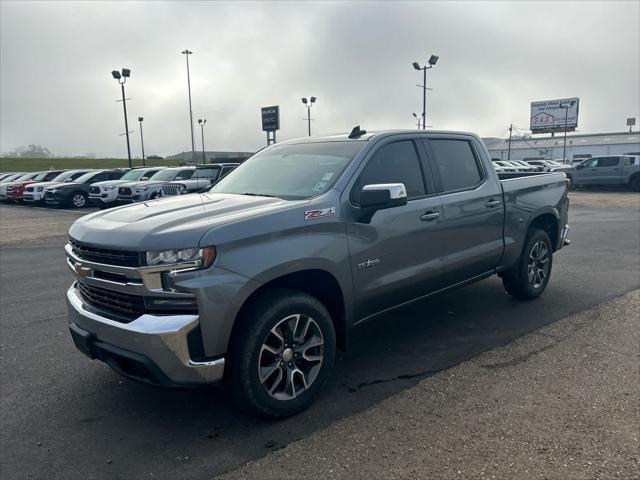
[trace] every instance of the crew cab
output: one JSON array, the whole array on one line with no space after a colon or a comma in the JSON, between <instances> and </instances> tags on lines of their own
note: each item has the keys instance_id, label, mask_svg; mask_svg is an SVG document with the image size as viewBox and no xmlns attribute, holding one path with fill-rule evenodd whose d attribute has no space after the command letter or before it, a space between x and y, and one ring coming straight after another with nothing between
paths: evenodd
<instances>
[{"instance_id":1,"label":"crew cab","mask_svg":"<svg viewBox=\"0 0 640 480\"><path fill-rule=\"evenodd\" d=\"M593 157L569 168L561 169L572 182L575 188L590 186L629 186L635 191L640 192L640 165L635 164L635 158L628 156L611 155L609 156Z\"/></svg>"},{"instance_id":2,"label":"crew cab","mask_svg":"<svg viewBox=\"0 0 640 480\"><path fill-rule=\"evenodd\" d=\"M94 183L109 180L116 180L123 176L127 171L126 169L112 169L110 170L97 170L88 172L82 175L72 182L57 183L45 189L45 203L47 207L66 206L76 208L81 208L88 205L88 198L90 185Z\"/></svg>"},{"instance_id":3,"label":"crew cab","mask_svg":"<svg viewBox=\"0 0 640 480\"><path fill-rule=\"evenodd\" d=\"M7 199L16 202L22 202L25 189L30 184L49 181L53 179L63 172L62 170L52 170L43 172L29 180L14 182L7 186Z\"/></svg>"},{"instance_id":4,"label":"crew cab","mask_svg":"<svg viewBox=\"0 0 640 480\"><path fill-rule=\"evenodd\" d=\"M57 176L49 181L29 184L25 189L23 195L23 203L36 203L43 204L45 201L45 195L44 190L48 187L61 183L70 183L84 174L96 170L90 169L81 169L77 170L68 170L61 173Z\"/></svg>"},{"instance_id":5,"label":"crew cab","mask_svg":"<svg viewBox=\"0 0 640 480\"><path fill-rule=\"evenodd\" d=\"M346 347L351 329L397 307L498 274L507 292L518 299L534 299L543 293L549 281L556 252L569 242L567 182L565 174L533 174L501 181L479 136L466 133L408 130L367 133L357 127L348 135L292 140L272 145L254 155L205 193L178 196L92 213L73 223L65 249L68 266L77 278L67 293L68 323L75 346L90 358L102 360L124 376L161 386L202 385L225 380L239 405L270 416L283 417L303 410L319 395L331 372L337 347Z\"/></svg>"},{"instance_id":6,"label":"crew cab","mask_svg":"<svg viewBox=\"0 0 640 480\"><path fill-rule=\"evenodd\" d=\"M220 164L197 165L193 175L189 179L170 182L163 185L160 191L160 196L169 196L197 192L210 187L237 167L239 163L218 163Z\"/></svg>"},{"instance_id":7,"label":"crew cab","mask_svg":"<svg viewBox=\"0 0 640 480\"><path fill-rule=\"evenodd\" d=\"M162 186L173 181L182 181L190 179L197 167L192 166L190 167L174 167L166 168L156 173L146 181L131 182L123 184L118 187L118 201L124 203L130 203L144 201L160 197Z\"/></svg>"},{"instance_id":8,"label":"crew cab","mask_svg":"<svg viewBox=\"0 0 640 480\"><path fill-rule=\"evenodd\" d=\"M118 204L118 187L129 182L144 182L165 167L153 167L151 168L143 167L134 169L125 174L120 178L116 180L110 180L93 183L89 189L89 204L103 208Z\"/></svg>"}]
</instances>

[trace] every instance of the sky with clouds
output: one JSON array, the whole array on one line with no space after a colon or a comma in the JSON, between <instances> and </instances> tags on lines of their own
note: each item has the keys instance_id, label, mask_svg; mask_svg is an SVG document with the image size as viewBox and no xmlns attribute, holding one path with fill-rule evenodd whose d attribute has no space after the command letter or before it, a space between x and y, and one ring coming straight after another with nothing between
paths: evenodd
<instances>
[{"instance_id":1,"label":"sky with clouds","mask_svg":"<svg viewBox=\"0 0 640 480\"><path fill-rule=\"evenodd\" d=\"M398 1L290 2L70 2L2 1L0 8L0 152L33 143L44 145L57 155L93 153L105 157L126 157L123 119L119 88L110 71L124 67L132 69L131 79L126 84L133 156L140 156L137 116L144 116L145 153L165 155L191 149L185 58L180 52L186 48L194 52L190 59L194 119L206 118L205 141L207 150L254 151L267 142L260 126L260 106L281 105L281 127L277 140L306 136L306 110L299 99L305 95L319 98L312 109L312 134L344 133L357 123L369 130L414 127L413 112L422 112L421 74L413 69L412 62L424 63L431 53L440 56L437 66L428 72L427 124L433 128L472 131L484 136L505 136L510 122L524 132L528 127L530 101L571 97L580 97L579 132L624 131L626 118L640 115L640 1L510 2L402 2ZM196 145L200 144L200 131L196 124Z\"/></svg>"}]
</instances>

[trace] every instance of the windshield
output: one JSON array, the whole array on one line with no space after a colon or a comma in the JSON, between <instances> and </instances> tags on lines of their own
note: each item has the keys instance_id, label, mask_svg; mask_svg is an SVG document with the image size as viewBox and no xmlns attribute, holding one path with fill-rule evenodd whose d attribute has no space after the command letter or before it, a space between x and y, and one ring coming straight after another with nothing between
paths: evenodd
<instances>
[{"instance_id":1,"label":"windshield","mask_svg":"<svg viewBox=\"0 0 640 480\"><path fill-rule=\"evenodd\" d=\"M175 170L167 169L158 172L149 178L149 181L173 181L176 176L181 170Z\"/></svg>"},{"instance_id":2,"label":"windshield","mask_svg":"<svg viewBox=\"0 0 640 480\"><path fill-rule=\"evenodd\" d=\"M147 170L143 170L139 169L140 170L132 170L123 175L119 180L136 181L140 179L146 171Z\"/></svg>"},{"instance_id":3,"label":"windshield","mask_svg":"<svg viewBox=\"0 0 640 480\"><path fill-rule=\"evenodd\" d=\"M32 180L37 181L44 179L47 176L48 172L42 172L33 178Z\"/></svg>"},{"instance_id":4,"label":"windshield","mask_svg":"<svg viewBox=\"0 0 640 480\"><path fill-rule=\"evenodd\" d=\"M348 141L344 142L331 142L296 144L273 146L254 155L216 184L210 191L220 193L273 196L285 199L305 199L320 195L331 188L342 172L364 145L365 141Z\"/></svg>"},{"instance_id":5,"label":"windshield","mask_svg":"<svg viewBox=\"0 0 640 480\"><path fill-rule=\"evenodd\" d=\"M101 172L94 171L90 171L78 177L74 180L72 180L76 183L85 183L98 173L100 173Z\"/></svg>"}]
</instances>

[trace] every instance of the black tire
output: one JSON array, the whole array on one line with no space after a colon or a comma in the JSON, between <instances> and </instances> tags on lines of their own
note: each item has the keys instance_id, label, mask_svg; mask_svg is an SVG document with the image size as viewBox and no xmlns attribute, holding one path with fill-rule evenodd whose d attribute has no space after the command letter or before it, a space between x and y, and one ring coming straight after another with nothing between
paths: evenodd
<instances>
[{"instance_id":1,"label":"black tire","mask_svg":"<svg viewBox=\"0 0 640 480\"><path fill-rule=\"evenodd\" d=\"M281 418L293 415L307 408L321 392L331 372L334 363L336 346L335 330L330 314L322 303L315 298L300 291L284 289L271 289L253 300L244 312L233 331L225 373L225 381L229 384L235 403L245 410L271 417ZM292 355L293 349L284 347L297 345L284 328L281 347L275 346L274 350L281 350L278 356L263 347L273 340L273 329L282 334L283 323L297 316L300 320L309 318L314 322L313 331L314 338L324 340L322 346L310 347L304 352L317 348L310 357L322 357L316 369L306 358L306 353L300 354L305 344L310 346L311 338L296 350L296 358L286 364L283 360L285 353ZM291 373L294 369L301 372L308 367L314 370L314 376L300 374L305 381L311 379L310 384L301 391L296 393L296 382L302 387L300 375ZM287 385L293 385L293 398L276 398L272 395L288 395ZM284 387L282 393L267 391L280 380L273 390L280 386ZM269 354L274 361L266 365L262 363ZM294 330L299 331L306 325L305 335L309 330L309 325L301 323L302 327ZM273 371L265 376L261 380L261 371ZM292 383L285 382L287 378L293 379Z\"/></svg>"},{"instance_id":2,"label":"black tire","mask_svg":"<svg viewBox=\"0 0 640 480\"><path fill-rule=\"evenodd\" d=\"M525 241L522 253L516 265L511 269L503 273L502 279L505 290L511 295L519 299L532 299L541 295L544 291L549 281L552 272L553 254L553 248L549 237L545 231L537 229L532 229L529 233ZM541 241L546 248L546 263L533 260L533 280L531 277L531 264L534 253L533 249L540 244ZM544 271L544 279L539 271L540 270ZM541 265L547 265L542 268Z\"/></svg>"},{"instance_id":3,"label":"black tire","mask_svg":"<svg viewBox=\"0 0 640 480\"><path fill-rule=\"evenodd\" d=\"M80 191L76 191L71 194L67 203L69 207L76 208L83 208L87 206L88 202L88 197L84 192Z\"/></svg>"},{"instance_id":4,"label":"black tire","mask_svg":"<svg viewBox=\"0 0 640 480\"><path fill-rule=\"evenodd\" d=\"M638 176L633 177L630 182L630 185L633 191L638 192L640 192L640 175L636 175Z\"/></svg>"}]
</instances>

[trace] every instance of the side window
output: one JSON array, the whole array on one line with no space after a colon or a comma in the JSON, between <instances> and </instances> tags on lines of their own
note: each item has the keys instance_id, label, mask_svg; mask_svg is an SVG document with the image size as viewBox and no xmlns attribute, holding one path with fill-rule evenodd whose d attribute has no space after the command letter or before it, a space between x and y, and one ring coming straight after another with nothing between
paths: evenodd
<instances>
[{"instance_id":1,"label":"side window","mask_svg":"<svg viewBox=\"0 0 640 480\"><path fill-rule=\"evenodd\" d=\"M116 180L120 179L123 175L127 173L126 171L116 171L110 173L110 180Z\"/></svg>"},{"instance_id":2,"label":"side window","mask_svg":"<svg viewBox=\"0 0 640 480\"><path fill-rule=\"evenodd\" d=\"M176 175L175 180L185 180L189 179L193 176L194 172L194 170L184 170L179 172L177 176Z\"/></svg>"},{"instance_id":3,"label":"side window","mask_svg":"<svg viewBox=\"0 0 640 480\"><path fill-rule=\"evenodd\" d=\"M217 167L212 167L210 168L203 168L196 170L193 176L193 178L204 179L214 179L218 177L218 173L220 169Z\"/></svg>"},{"instance_id":4,"label":"side window","mask_svg":"<svg viewBox=\"0 0 640 480\"><path fill-rule=\"evenodd\" d=\"M449 191L470 188L478 184L482 180L483 176L471 146L469 142L465 140L434 139L428 141L434 156L434 163L439 172L442 183L443 191Z\"/></svg>"},{"instance_id":5,"label":"side window","mask_svg":"<svg viewBox=\"0 0 640 480\"><path fill-rule=\"evenodd\" d=\"M350 196L351 200L355 205L359 204L361 191L364 186L374 184L397 183L403 183L406 187L408 199L422 196L426 194L419 158L412 140L395 142L382 146L370 159L356 182Z\"/></svg>"},{"instance_id":6,"label":"side window","mask_svg":"<svg viewBox=\"0 0 640 480\"><path fill-rule=\"evenodd\" d=\"M597 163L597 167L613 167L618 165L619 163L619 157L604 157L599 159Z\"/></svg>"},{"instance_id":7,"label":"side window","mask_svg":"<svg viewBox=\"0 0 640 480\"><path fill-rule=\"evenodd\" d=\"M109 180L110 175L109 172L102 172L94 176L85 183L94 183Z\"/></svg>"},{"instance_id":8,"label":"side window","mask_svg":"<svg viewBox=\"0 0 640 480\"><path fill-rule=\"evenodd\" d=\"M593 158L595 159L591 159L583 163L583 164L585 167L586 168L594 168L597 166L598 160L597 158Z\"/></svg>"}]
</instances>

